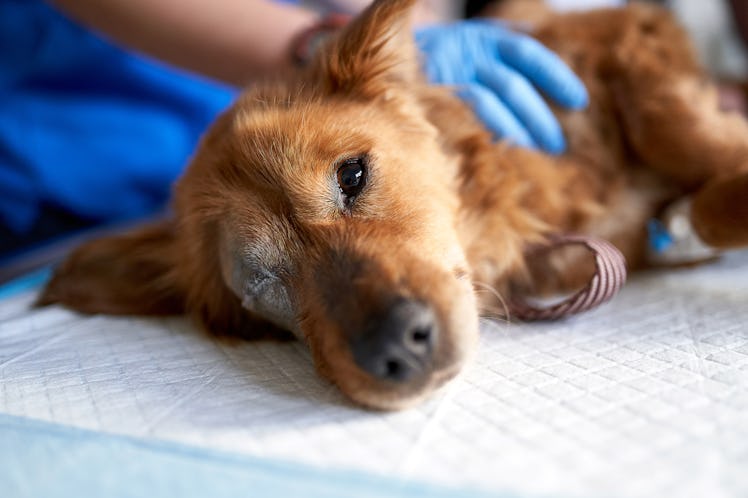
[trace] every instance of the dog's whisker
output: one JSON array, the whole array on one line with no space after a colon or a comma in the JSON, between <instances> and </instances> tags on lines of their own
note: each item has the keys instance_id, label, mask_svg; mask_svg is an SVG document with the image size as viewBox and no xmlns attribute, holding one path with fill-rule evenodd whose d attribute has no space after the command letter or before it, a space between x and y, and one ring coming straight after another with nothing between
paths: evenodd
<instances>
[{"instance_id":1,"label":"dog's whisker","mask_svg":"<svg viewBox=\"0 0 748 498\"><path fill-rule=\"evenodd\" d=\"M503 310L503 315L493 309L484 308L482 311L486 311L490 313L495 313L500 316L508 323L510 323L510 313L508 305L505 299L497 289L485 282L474 280L473 285L479 288L475 292L481 291L489 293L497 299L501 306L501 310Z\"/></svg>"},{"instance_id":2,"label":"dog's whisker","mask_svg":"<svg viewBox=\"0 0 748 498\"><path fill-rule=\"evenodd\" d=\"M512 323L506 316L502 315L499 311L491 309L481 309L480 312L480 316L502 324L510 325Z\"/></svg>"}]
</instances>

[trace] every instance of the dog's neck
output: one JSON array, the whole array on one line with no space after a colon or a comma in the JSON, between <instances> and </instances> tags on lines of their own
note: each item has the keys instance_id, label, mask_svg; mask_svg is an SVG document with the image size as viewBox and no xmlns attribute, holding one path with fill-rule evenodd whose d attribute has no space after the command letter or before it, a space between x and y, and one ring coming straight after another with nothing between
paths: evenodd
<instances>
[{"instance_id":1,"label":"dog's neck","mask_svg":"<svg viewBox=\"0 0 748 498\"><path fill-rule=\"evenodd\" d=\"M470 110L446 89L432 88L423 93L422 104L430 121L438 128L444 151L449 156L455 157L458 165L455 188L460 198L462 207L458 223L458 229L475 277L496 284L525 271L525 252L528 247L544 242L548 235L572 230L594 215L597 205L594 196L595 188L587 188L593 180L566 164L566 160L511 146L506 143L496 143ZM448 127L446 123L461 122L461 127ZM569 201L574 190L574 203Z\"/></svg>"}]
</instances>

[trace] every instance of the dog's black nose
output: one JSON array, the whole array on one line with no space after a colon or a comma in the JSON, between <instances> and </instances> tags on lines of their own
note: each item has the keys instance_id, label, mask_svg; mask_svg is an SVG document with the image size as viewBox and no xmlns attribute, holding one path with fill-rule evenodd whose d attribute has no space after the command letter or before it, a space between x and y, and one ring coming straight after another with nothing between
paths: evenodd
<instances>
[{"instance_id":1,"label":"dog's black nose","mask_svg":"<svg viewBox=\"0 0 748 498\"><path fill-rule=\"evenodd\" d=\"M427 306L419 302L410 300L400 300L383 314L371 318L361 335L350 340L355 363L366 372L379 379L400 382L405 381L426 370L429 365L437 333L436 321L433 311Z\"/></svg>"}]
</instances>

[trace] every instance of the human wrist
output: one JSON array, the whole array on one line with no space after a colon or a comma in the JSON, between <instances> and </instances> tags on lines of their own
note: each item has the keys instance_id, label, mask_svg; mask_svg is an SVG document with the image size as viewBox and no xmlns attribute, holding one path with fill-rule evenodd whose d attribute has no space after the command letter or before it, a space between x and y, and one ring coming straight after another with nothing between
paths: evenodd
<instances>
[{"instance_id":1,"label":"human wrist","mask_svg":"<svg viewBox=\"0 0 748 498\"><path fill-rule=\"evenodd\" d=\"M290 57L293 64L298 67L304 67L310 62L316 52L326 39L345 25L352 19L352 15L337 13L331 13L321 18L316 22L307 27L297 34L291 42Z\"/></svg>"}]
</instances>

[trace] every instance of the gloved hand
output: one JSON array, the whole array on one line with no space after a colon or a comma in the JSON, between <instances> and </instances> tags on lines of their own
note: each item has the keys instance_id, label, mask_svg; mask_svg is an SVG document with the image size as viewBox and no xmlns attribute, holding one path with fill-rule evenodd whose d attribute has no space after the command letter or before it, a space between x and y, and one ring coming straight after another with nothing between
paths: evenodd
<instances>
[{"instance_id":1,"label":"gloved hand","mask_svg":"<svg viewBox=\"0 0 748 498\"><path fill-rule=\"evenodd\" d=\"M529 36L513 31L494 21L462 21L454 24L428 27L416 32L416 41L423 56L424 69L429 80L434 83L456 86L459 96L472 106L477 115L494 134L522 146L540 148L555 154L562 153L566 145L561 127L536 87L562 106L574 109L585 108L588 102L588 95L582 82L557 55Z\"/></svg>"}]
</instances>

